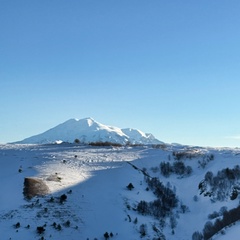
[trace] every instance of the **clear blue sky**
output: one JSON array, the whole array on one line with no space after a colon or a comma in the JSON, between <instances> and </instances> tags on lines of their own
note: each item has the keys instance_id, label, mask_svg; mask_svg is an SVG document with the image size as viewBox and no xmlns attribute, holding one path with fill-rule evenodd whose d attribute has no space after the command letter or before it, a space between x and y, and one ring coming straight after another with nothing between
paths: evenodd
<instances>
[{"instance_id":1,"label":"clear blue sky","mask_svg":"<svg viewBox=\"0 0 240 240\"><path fill-rule=\"evenodd\" d=\"M40 133L69 119L91 117L104 124L121 127L130 127L153 133L160 141L207 146L240 146L240 16L240 0L204 0L200 1L180 0L123 0L119 1L103 0L50 0L23 0L0 0L0 112L0 143L15 141Z\"/></svg>"}]
</instances>

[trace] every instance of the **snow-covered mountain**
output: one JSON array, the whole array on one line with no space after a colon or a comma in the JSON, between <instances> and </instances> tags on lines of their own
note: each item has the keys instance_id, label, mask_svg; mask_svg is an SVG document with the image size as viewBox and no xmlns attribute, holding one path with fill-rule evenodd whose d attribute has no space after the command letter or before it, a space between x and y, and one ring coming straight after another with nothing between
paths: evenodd
<instances>
[{"instance_id":1,"label":"snow-covered mountain","mask_svg":"<svg viewBox=\"0 0 240 240\"><path fill-rule=\"evenodd\" d=\"M107 142L123 144L129 143L134 144L158 144L163 143L157 139L150 133L145 133L141 131L136 129L128 128L123 129L116 127L108 126L100 123L91 118L85 118L80 120L76 119L71 119L50 129L45 132L25 139L17 143L36 144L40 144L53 143L58 141L69 142L74 142L75 139L79 139L81 143L100 142Z\"/></svg>"}]
</instances>

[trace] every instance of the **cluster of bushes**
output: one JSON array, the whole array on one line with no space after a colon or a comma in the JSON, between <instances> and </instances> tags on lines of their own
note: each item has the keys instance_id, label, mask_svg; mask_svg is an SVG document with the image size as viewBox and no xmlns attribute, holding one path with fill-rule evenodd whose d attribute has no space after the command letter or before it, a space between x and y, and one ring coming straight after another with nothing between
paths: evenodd
<instances>
[{"instance_id":1,"label":"cluster of bushes","mask_svg":"<svg viewBox=\"0 0 240 240\"><path fill-rule=\"evenodd\" d=\"M202 233L198 232L195 232L192 236L192 240L200 240L204 239L205 240L209 239L224 228L240 220L240 206L237 207L228 211L224 211L222 218L217 218L213 224L211 221L208 221L205 225Z\"/></svg>"},{"instance_id":2,"label":"cluster of bushes","mask_svg":"<svg viewBox=\"0 0 240 240\"><path fill-rule=\"evenodd\" d=\"M185 166L185 164L181 161L176 161L172 164L171 164L168 162L162 162L160 165L160 170L163 176L168 177L170 176L170 174L174 173L178 175L183 175L187 176L191 174L192 172L192 168L189 166Z\"/></svg>"},{"instance_id":3,"label":"cluster of bushes","mask_svg":"<svg viewBox=\"0 0 240 240\"><path fill-rule=\"evenodd\" d=\"M163 218L169 216L170 216L171 212L173 208L177 207L178 203L178 200L175 193L174 194L173 190L165 186L160 182L158 178L151 178L147 177L146 179L149 189L151 189L156 196L157 198L156 200L149 202L147 202L143 200L138 203L137 207L137 211L142 214L145 215L151 215L157 218Z\"/></svg>"},{"instance_id":4,"label":"cluster of bushes","mask_svg":"<svg viewBox=\"0 0 240 240\"><path fill-rule=\"evenodd\" d=\"M186 150L188 151L173 151L173 153L172 154L175 160L191 159L193 158L202 157L202 159L198 161L199 166L203 168L205 168L205 167L210 161L214 160L214 155L212 154L204 154L200 152L191 150Z\"/></svg>"},{"instance_id":5,"label":"cluster of bushes","mask_svg":"<svg viewBox=\"0 0 240 240\"><path fill-rule=\"evenodd\" d=\"M167 145L165 144L153 144L152 147L153 148L165 150L167 149Z\"/></svg>"},{"instance_id":6,"label":"cluster of bushes","mask_svg":"<svg viewBox=\"0 0 240 240\"><path fill-rule=\"evenodd\" d=\"M204 179L199 185L200 194L204 194L204 196L208 196L214 198L212 199L222 201L229 197L232 200L236 199L238 195L240 189L239 185L240 173L240 169L239 165L237 165L232 169L226 168L222 170L217 172L216 176L214 176L212 172L208 171L205 175Z\"/></svg>"},{"instance_id":7,"label":"cluster of bushes","mask_svg":"<svg viewBox=\"0 0 240 240\"><path fill-rule=\"evenodd\" d=\"M190 159L198 157L203 154L196 151L191 150L187 150L185 151L173 151L173 153L172 154L175 160Z\"/></svg>"},{"instance_id":8,"label":"cluster of bushes","mask_svg":"<svg viewBox=\"0 0 240 240\"><path fill-rule=\"evenodd\" d=\"M59 231L63 230L62 229L62 228L61 224L57 224L55 221L52 225L54 229L55 229Z\"/></svg>"},{"instance_id":9,"label":"cluster of bushes","mask_svg":"<svg viewBox=\"0 0 240 240\"><path fill-rule=\"evenodd\" d=\"M106 231L103 235L106 240L110 239L109 238L114 236L112 232L110 234L107 232Z\"/></svg>"}]
</instances>

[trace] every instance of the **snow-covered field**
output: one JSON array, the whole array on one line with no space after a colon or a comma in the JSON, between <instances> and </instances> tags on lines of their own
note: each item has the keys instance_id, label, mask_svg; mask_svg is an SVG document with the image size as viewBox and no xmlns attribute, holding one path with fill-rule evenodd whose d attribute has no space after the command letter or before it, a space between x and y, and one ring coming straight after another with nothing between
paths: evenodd
<instances>
[{"instance_id":1,"label":"snow-covered field","mask_svg":"<svg viewBox=\"0 0 240 240\"><path fill-rule=\"evenodd\" d=\"M85 240L104 239L104 232L113 233L111 239L127 240L150 239L158 239L159 235L152 227L155 226L162 231L167 240L191 240L195 231L202 231L210 213L217 212L224 206L229 210L239 205L239 199L212 202L210 198L199 194L198 185L204 178L207 171L211 170L214 174L226 167L232 168L240 162L240 149L209 149L169 145L164 149L143 146L135 147L93 147L74 144L25 145L13 144L0 145L0 170L1 184L0 207L0 239L6 240L11 239L48 239ZM152 191L146 191L147 185L144 179L143 169L152 177L158 177L165 185L169 185L175 191L180 203L186 205L188 210L183 213L178 209L175 210L177 223L173 232L167 217L164 229L159 228L159 220L151 216L139 214L134 208L141 200L152 201L156 198ZM179 176L175 174L165 177L159 172L159 165L162 161L173 163L173 151L188 151L196 153L196 157L184 159L185 164L192 167L193 172L188 176ZM23 188L25 177L36 177L42 179L50 189L50 193L43 197L36 197L29 200L24 199ZM224 230L225 235L219 234L213 238L217 240L237 239L240 232L238 223L232 227ZM208 162L204 168L199 165L205 154L214 154L214 160ZM140 227L143 223L147 232L145 236L140 236ZM38 234L36 228L43 225L45 230L43 234ZM59 197L65 193L67 200L60 204ZM130 191L126 187L130 182L135 187Z\"/></svg>"}]
</instances>

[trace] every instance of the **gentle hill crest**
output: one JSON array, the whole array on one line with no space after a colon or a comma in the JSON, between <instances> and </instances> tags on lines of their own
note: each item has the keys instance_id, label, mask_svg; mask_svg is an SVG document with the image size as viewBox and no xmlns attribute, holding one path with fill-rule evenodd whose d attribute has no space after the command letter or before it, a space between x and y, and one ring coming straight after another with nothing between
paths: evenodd
<instances>
[{"instance_id":1,"label":"gentle hill crest","mask_svg":"<svg viewBox=\"0 0 240 240\"><path fill-rule=\"evenodd\" d=\"M68 142L73 143L77 138L81 143L100 142L108 142L121 144L125 144L129 143L134 144L159 144L164 143L156 139L151 133L145 133L139 130L131 128L126 128L122 129L117 127L109 126L103 124L96 121L92 118L88 117L83 119L70 119L65 122L58 125L40 134L30 137L16 143L33 144L39 144L56 143L57 141Z\"/></svg>"}]
</instances>

